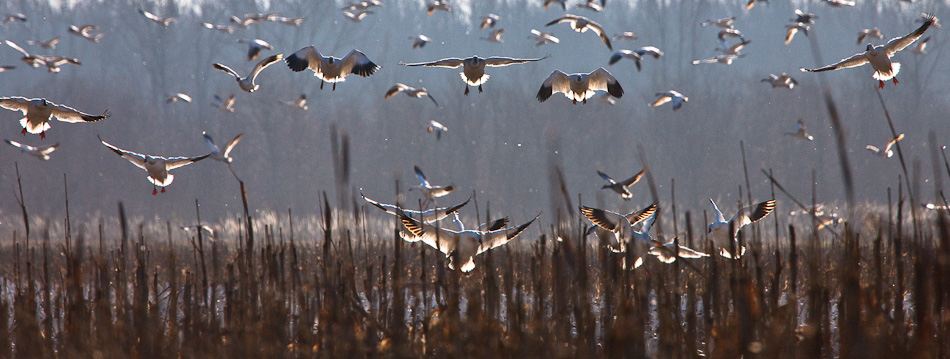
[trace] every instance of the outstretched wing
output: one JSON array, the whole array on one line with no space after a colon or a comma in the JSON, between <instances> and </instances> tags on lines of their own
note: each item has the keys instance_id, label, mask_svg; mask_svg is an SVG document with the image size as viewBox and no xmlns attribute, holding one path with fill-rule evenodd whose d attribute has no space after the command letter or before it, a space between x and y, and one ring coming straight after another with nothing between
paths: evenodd
<instances>
[{"instance_id":1,"label":"outstretched wing","mask_svg":"<svg viewBox=\"0 0 950 359\"><path fill-rule=\"evenodd\" d=\"M80 122L94 122L106 119L111 115L107 109L102 115L92 115L84 113L67 106L48 102L52 107L52 116L54 116L60 121L73 123Z\"/></svg>"},{"instance_id":2,"label":"outstretched wing","mask_svg":"<svg viewBox=\"0 0 950 359\"><path fill-rule=\"evenodd\" d=\"M740 210L735 214L731 220L736 230L746 225L757 221L765 217L775 209L776 203L775 199L759 203L754 206L747 207Z\"/></svg>"},{"instance_id":3,"label":"outstretched wing","mask_svg":"<svg viewBox=\"0 0 950 359\"><path fill-rule=\"evenodd\" d=\"M497 67L506 66L513 64L520 64L529 62L540 61L546 59L550 57L550 55L547 55L541 58L525 59L516 58L498 57L490 57L485 59L485 66L493 67Z\"/></svg>"},{"instance_id":4,"label":"outstretched wing","mask_svg":"<svg viewBox=\"0 0 950 359\"><path fill-rule=\"evenodd\" d=\"M227 144L224 148L223 156L226 158L229 157L229 154L237 144L243 137L243 133L241 133L238 135L229 142Z\"/></svg>"},{"instance_id":5,"label":"outstretched wing","mask_svg":"<svg viewBox=\"0 0 950 359\"><path fill-rule=\"evenodd\" d=\"M476 252L476 255L484 252L488 250L502 245L515 238L534 222L540 215L540 212L535 218L517 227L508 229L501 229L485 233L483 233L480 244Z\"/></svg>"},{"instance_id":6,"label":"outstretched wing","mask_svg":"<svg viewBox=\"0 0 950 359\"><path fill-rule=\"evenodd\" d=\"M397 83L391 87L384 95L384 99L388 99L405 90L411 89L411 87L401 83Z\"/></svg>"},{"instance_id":7,"label":"outstretched wing","mask_svg":"<svg viewBox=\"0 0 950 359\"><path fill-rule=\"evenodd\" d=\"M309 68L316 73L322 73L322 70L320 69L323 57L312 45L301 49L286 58L286 62L288 66L292 71L297 72L303 71L305 69Z\"/></svg>"},{"instance_id":8,"label":"outstretched wing","mask_svg":"<svg viewBox=\"0 0 950 359\"><path fill-rule=\"evenodd\" d=\"M115 153L131 162L134 165L144 170L145 168L145 156L142 154L124 150L110 144L99 138L100 142Z\"/></svg>"},{"instance_id":9,"label":"outstretched wing","mask_svg":"<svg viewBox=\"0 0 950 359\"><path fill-rule=\"evenodd\" d=\"M362 77L366 77L371 75L380 68L380 67L371 61L365 54L358 50L354 49L343 58L342 61L343 76L352 73Z\"/></svg>"},{"instance_id":10,"label":"outstretched wing","mask_svg":"<svg viewBox=\"0 0 950 359\"><path fill-rule=\"evenodd\" d=\"M175 157L165 158L166 164L166 169L171 170L199 161L206 158L210 156L210 153L202 156L192 157Z\"/></svg>"},{"instance_id":11,"label":"outstretched wing","mask_svg":"<svg viewBox=\"0 0 950 359\"><path fill-rule=\"evenodd\" d=\"M203 137L205 140L210 149L212 154L219 153L220 151L217 145L214 144L212 137L205 132L203 132Z\"/></svg>"},{"instance_id":12,"label":"outstretched wing","mask_svg":"<svg viewBox=\"0 0 950 359\"><path fill-rule=\"evenodd\" d=\"M630 213L625 216L630 224L635 224L646 219L650 217L657 211L658 207L658 202L655 202L640 211Z\"/></svg>"},{"instance_id":13,"label":"outstretched wing","mask_svg":"<svg viewBox=\"0 0 950 359\"><path fill-rule=\"evenodd\" d=\"M0 97L0 107L15 111L20 111L24 114L26 114L28 110L31 99L15 96L13 97Z\"/></svg>"},{"instance_id":14,"label":"outstretched wing","mask_svg":"<svg viewBox=\"0 0 950 359\"><path fill-rule=\"evenodd\" d=\"M241 77L239 74L229 67L225 65L218 63L213 63L212 66L215 69L223 71L231 75L237 79L241 79Z\"/></svg>"},{"instance_id":15,"label":"outstretched wing","mask_svg":"<svg viewBox=\"0 0 950 359\"><path fill-rule=\"evenodd\" d=\"M570 91L570 80L567 74L555 69L543 83L536 97L542 103L555 93L559 92L564 93Z\"/></svg>"},{"instance_id":16,"label":"outstretched wing","mask_svg":"<svg viewBox=\"0 0 950 359\"><path fill-rule=\"evenodd\" d=\"M605 210L583 206L582 206L580 210L583 215L596 225L608 231L615 231L618 227L621 221L622 216L617 213Z\"/></svg>"},{"instance_id":17,"label":"outstretched wing","mask_svg":"<svg viewBox=\"0 0 950 359\"><path fill-rule=\"evenodd\" d=\"M858 53L848 58L843 59L836 63L815 69L807 69L803 67L799 70L809 72L819 72L855 67L860 66L869 62L863 51L862 53Z\"/></svg>"},{"instance_id":18,"label":"outstretched wing","mask_svg":"<svg viewBox=\"0 0 950 359\"><path fill-rule=\"evenodd\" d=\"M20 52L26 57L30 57L31 55L22 48L13 42L9 40L5 40L5 43L10 47Z\"/></svg>"},{"instance_id":19,"label":"outstretched wing","mask_svg":"<svg viewBox=\"0 0 950 359\"><path fill-rule=\"evenodd\" d=\"M422 187L426 187L427 188L431 187L430 183L427 180L424 174L418 166L416 166L418 165L414 166L414 171L417 177L420 181Z\"/></svg>"},{"instance_id":20,"label":"outstretched wing","mask_svg":"<svg viewBox=\"0 0 950 359\"><path fill-rule=\"evenodd\" d=\"M453 231L435 227L431 225L422 223L410 217L405 213L400 211L397 215L405 228L416 237L423 242L428 245L439 250L444 254L448 255L457 248L458 240L458 233Z\"/></svg>"},{"instance_id":21,"label":"outstretched wing","mask_svg":"<svg viewBox=\"0 0 950 359\"><path fill-rule=\"evenodd\" d=\"M611 177L599 170L596 171L599 176L610 184L612 185L617 183Z\"/></svg>"},{"instance_id":22,"label":"outstretched wing","mask_svg":"<svg viewBox=\"0 0 950 359\"><path fill-rule=\"evenodd\" d=\"M255 66L249 75L252 82L253 82L261 71L265 68L279 61L283 58L283 54L277 54L270 56L259 62Z\"/></svg>"},{"instance_id":23,"label":"outstretched wing","mask_svg":"<svg viewBox=\"0 0 950 359\"><path fill-rule=\"evenodd\" d=\"M456 68L463 65L465 61L464 59L452 58L443 59L431 62L411 63L406 63L400 62L399 65L412 66L440 67L452 68Z\"/></svg>"},{"instance_id":24,"label":"outstretched wing","mask_svg":"<svg viewBox=\"0 0 950 359\"><path fill-rule=\"evenodd\" d=\"M622 184L625 187L629 187L631 186L640 180L645 173L645 169L640 169L642 170L633 176L623 181Z\"/></svg>"},{"instance_id":25,"label":"outstretched wing","mask_svg":"<svg viewBox=\"0 0 950 359\"><path fill-rule=\"evenodd\" d=\"M938 19L933 15L924 15L924 23L919 28L908 34L902 37L894 38L888 41L885 47L888 58L892 56L897 52L905 48L914 42L923 35L924 32L931 26L936 23Z\"/></svg>"}]
</instances>

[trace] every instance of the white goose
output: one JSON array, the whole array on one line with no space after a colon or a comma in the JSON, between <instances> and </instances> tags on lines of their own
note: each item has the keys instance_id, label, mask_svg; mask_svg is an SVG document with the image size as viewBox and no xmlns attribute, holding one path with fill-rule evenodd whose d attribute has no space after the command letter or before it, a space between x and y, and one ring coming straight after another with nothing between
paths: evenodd
<instances>
[{"instance_id":1,"label":"white goose","mask_svg":"<svg viewBox=\"0 0 950 359\"><path fill-rule=\"evenodd\" d=\"M609 49L612 50L612 46L609 39L601 25L585 17L569 14L567 14L546 24L545 26L550 26L559 23L569 23L572 29L579 33L582 33L590 30L597 34Z\"/></svg>"},{"instance_id":2,"label":"white goose","mask_svg":"<svg viewBox=\"0 0 950 359\"><path fill-rule=\"evenodd\" d=\"M859 31L858 37L856 43L859 45L864 42L867 38L871 37L883 40L884 36L878 27L873 27L871 30L866 28Z\"/></svg>"},{"instance_id":3,"label":"white goose","mask_svg":"<svg viewBox=\"0 0 950 359\"><path fill-rule=\"evenodd\" d=\"M585 104L589 98L593 97L597 91L605 91L612 96L618 98L622 97L624 92L618 81L607 71L603 67L586 74L582 73L566 74L556 69L543 83L536 96L540 102L544 102L555 93L562 93L575 104L580 100Z\"/></svg>"},{"instance_id":4,"label":"white goose","mask_svg":"<svg viewBox=\"0 0 950 359\"><path fill-rule=\"evenodd\" d=\"M888 158L892 157L894 153L892 149L896 143L904 138L904 134L902 133L896 137L892 138L885 146L883 150L882 150L875 146L871 145L867 145L866 148L869 151L874 154L884 158Z\"/></svg>"},{"instance_id":5,"label":"white goose","mask_svg":"<svg viewBox=\"0 0 950 359\"><path fill-rule=\"evenodd\" d=\"M531 35L528 37L536 41L534 48L548 43L559 43L560 40L551 33L549 32L541 32L535 29L530 30Z\"/></svg>"},{"instance_id":6,"label":"white goose","mask_svg":"<svg viewBox=\"0 0 950 359\"><path fill-rule=\"evenodd\" d=\"M504 43L504 41L501 37L505 32L506 30L502 28L498 29L494 29L489 36L481 38L481 39L489 42L498 43Z\"/></svg>"},{"instance_id":7,"label":"white goose","mask_svg":"<svg viewBox=\"0 0 950 359\"><path fill-rule=\"evenodd\" d=\"M481 19L480 28L481 29L483 30L489 27L493 29L501 19L501 17L495 14L489 14Z\"/></svg>"},{"instance_id":8,"label":"white goose","mask_svg":"<svg viewBox=\"0 0 950 359\"><path fill-rule=\"evenodd\" d=\"M654 220L654 215L658 208L658 203L653 203L642 210L623 215L618 213L606 210L583 206L579 209L581 213L596 226L589 229L588 234L594 231L598 228L605 230L613 234L609 239L607 243L609 248L616 253L625 253L629 245L632 245L636 243L651 244L652 240L648 233L651 226ZM643 221L643 225L639 231L634 230L633 226Z\"/></svg>"},{"instance_id":9,"label":"white goose","mask_svg":"<svg viewBox=\"0 0 950 359\"><path fill-rule=\"evenodd\" d=\"M695 60L691 62L695 65L707 63L721 63L726 65L730 65L736 60L743 55L725 54L720 54L722 55L717 55L711 58Z\"/></svg>"},{"instance_id":10,"label":"white goose","mask_svg":"<svg viewBox=\"0 0 950 359\"><path fill-rule=\"evenodd\" d=\"M426 130L429 133L435 132L436 134L437 140L440 140L443 133L448 131L448 128L439 122L434 120L430 120L429 124L427 125Z\"/></svg>"},{"instance_id":11,"label":"white goose","mask_svg":"<svg viewBox=\"0 0 950 359\"><path fill-rule=\"evenodd\" d=\"M629 178L621 182L617 182L606 174L598 170L597 172L599 176L607 182L607 184L603 185L601 189L609 189L621 195L622 198L626 200L632 198L632 193L627 189L639 181L645 173L646 169L642 169L641 171Z\"/></svg>"},{"instance_id":12,"label":"white goose","mask_svg":"<svg viewBox=\"0 0 950 359\"><path fill-rule=\"evenodd\" d=\"M59 143L51 145L34 147L35 146L26 145L15 141L9 140L5 140L5 142L19 149L23 152L36 157L41 160L45 161L50 159L50 154L58 148Z\"/></svg>"},{"instance_id":13,"label":"white goose","mask_svg":"<svg viewBox=\"0 0 950 359\"><path fill-rule=\"evenodd\" d=\"M455 213L470 202L471 198L457 205L446 207L438 207L423 211L411 210L397 205L387 204L370 199L361 193L361 197L366 201L378 208L390 214L398 216L401 211L415 219L420 220L424 223L434 223Z\"/></svg>"},{"instance_id":14,"label":"white goose","mask_svg":"<svg viewBox=\"0 0 950 359\"><path fill-rule=\"evenodd\" d=\"M684 96L680 93L674 90L668 90L670 91L660 92L656 93L657 99L653 102L649 104L650 107L654 107L662 105L668 102L672 102L672 107L674 111L678 110L682 107L684 103L688 101L688 97Z\"/></svg>"},{"instance_id":15,"label":"white goose","mask_svg":"<svg viewBox=\"0 0 950 359\"><path fill-rule=\"evenodd\" d=\"M399 65L413 66L455 68L462 66L463 70L460 74L463 80L467 85L463 91L466 96L469 92L469 86L478 86L479 92L482 92L482 85L488 80L489 76L485 72L485 67L498 67L544 60L551 56L550 55L541 58L531 59L524 59L500 57L495 57L483 58L476 56L462 59L460 58L447 58L431 62L411 63L406 63L400 62Z\"/></svg>"},{"instance_id":16,"label":"white goose","mask_svg":"<svg viewBox=\"0 0 950 359\"><path fill-rule=\"evenodd\" d=\"M720 254L724 257L737 259L745 253L746 248L739 246L736 236L743 226L756 222L765 217L775 209L776 204L775 200L770 200L756 204L756 205L740 209L727 221L712 199L709 200L713 206L715 213L715 218L714 222L709 224L707 230L710 237L714 242L716 246L720 248ZM738 250L738 254L734 255L729 251L734 247ZM728 233L731 223L735 232Z\"/></svg>"},{"instance_id":17,"label":"white goose","mask_svg":"<svg viewBox=\"0 0 950 359\"><path fill-rule=\"evenodd\" d=\"M216 94L214 96L214 101L212 104L212 106L222 111L231 113L235 111L234 106L236 102L236 98L235 94L231 94L227 99L223 98Z\"/></svg>"},{"instance_id":18,"label":"white goose","mask_svg":"<svg viewBox=\"0 0 950 359\"><path fill-rule=\"evenodd\" d=\"M355 12L347 11L343 11L342 14L349 20L358 23L365 19L365 17L369 15L374 13L373 11L364 10Z\"/></svg>"},{"instance_id":19,"label":"white goose","mask_svg":"<svg viewBox=\"0 0 950 359\"><path fill-rule=\"evenodd\" d=\"M427 15L432 15L435 11L440 10L448 12L451 12L452 9L448 2L444 0L436 0L426 4Z\"/></svg>"},{"instance_id":20,"label":"white goose","mask_svg":"<svg viewBox=\"0 0 950 359\"><path fill-rule=\"evenodd\" d=\"M158 193L157 187L162 187L161 194L166 192L164 187L170 185L175 177L167 171L169 171L201 160L210 156L211 154L193 157L166 157L146 155L124 150L110 144L99 138L100 142L105 146L121 157L126 159L136 166L144 170L148 173L148 179L153 185L153 196Z\"/></svg>"},{"instance_id":21,"label":"white goose","mask_svg":"<svg viewBox=\"0 0 950 359\"><path fill-rule=\"evenodd\" d=\"M445 196L452 192L455 188L454 184L443 186L437 186L431 185L429 181L426 178L424 174L418 166L414 166L414 171L417 177L421 181L420 185L412 187L408 190L419 190L425 199L423 202L423 206L425 206L436 198Z\"/></svg>"},{"instance_id":22,"label":"white goose","mask_svg":"<svg viewBox=\"0 0 950 359\"><path fill-rule=\"evenodd\" d=\"M921 37L930 26L935 24L938 20L934 15L926 15L924 22L919 28L904 36L891 39L885 44L876 46L868 44L865 51L857 54L833 64L814 69L799 68L801 71L814 72L818 72L856 67L869 63L875 71L872 77L879 81L879 88L884 88L884 81L892 79L895 84L899 83L896 76L900 69L900 63L893 62L889 59L899 51L914 43L917 39Z\"/></svg>"},{"instance_id":23,"label":"white goose","mask_svg":"<svg viewBox=\"0 0 950 359\"><path fill-rule=\"evenodd\" d=\"M68 28L68 32L70 33L86 39L92 42L97 43L106 35L102 33L94 34L91 33L98 30L98 26L92 25L81 25L83 26L70 25Z\"/></svg>"},{"instance_id":24,"label":"white goose","mask_svg":"<svg viewBox=\"0 0 950 359\"><path fill-rule=\"evenodd\" d=\"M166 17L164 18L156 15L143 9L138 9L139 13L141 14L149 20L159 25L164 27L168 27L172 22L176 21L176 17Z\"/></svg>"},{"instance_id":25,"label":"white goose","mask_svg":"<svg viewBox=\"0 0 950 359\"><path fill-rule=\"evenodd\" d=\"M430 37L420 34L414 37L410 37L411 40L413 40L412 48L415 49L424 47L426 44L432 41Z\"/></svg>"},{"instance_id":26,"label":"white goose","mask_svg":"<svg viewBox=\"0 0 950 359\"><path fill-rule=\"evenodd\" d=\"M425 88L416 88L400 83L395 83L385 94L383 99L389 99L394 96L400 93L406 93L409 97L418 98L427 97L431 99L434 104L438 107L439 106L437 102Z\"/></svg>"},{"instance_id":27,"label":"white goose","mask_svg":"<svg viewBox=\"0 0 950 359\"><path fill-rule=\"evenodd\" d=\"M307 104L306 94L301 94L296 100L281 101L282 104L298 109L305 111L307 111L309 108Z\"/></svg>"},{"instance_id":28,"label":"white goose","mask_svg":"<svg viewBox=\"0 0 950 359\"><path fill-rule=\"evenodd\" d=\"M345 77L351 74L355 74L363 77L367 77L371 75L380 68L360 51L355 49L351 51L342 59L329 56L325 57L318 52L314 46L309 46L299 50L287 58L286 62L289 68L295 72L299 72L309 68L321 81L320 87L322 90L324 82L329 82L333 84L333 90L335 90L336 83L345 81Z\"/></svg>"},{"instance_id":29,"label":"white goose","mask_svg":"<svg viewBox=\"0 0 950 359\"><path fill-rule=\"evenodd\" d=\"M205 132L201 132L204 138L211 151L210 156L212 159L229 164L234 160L230 157L230 153L243 137L243 133L239 134L225 145L223 151L214 143L212 138Z\"/></svg>"},{"instance_id":30,"label":"white goose","mask_svg":"<svg viewBox=\"0 0 950 359\"><path fill-rule=\"evenodd\" d=\"M183 102L188 103L192 102L192 98L188 95L183 93L176 93L167 97L165 101L168 104L175 102Z\"/></svg>"},{"instance_id":31,"label":"white goose","mask_svg":"<svg viewBox=\"0 0 950 359\"><path fill-rule=\"evenodd\" d=\"M807 36L810 26L802 22L799 22L791 25L786 25L786 35L785 39L784 44L787 45L792 41L794 37L800 30L803 34Z\"/></svg>"},{"instance_id":32,"label":"white goose","mask_svg":"<svg viewBox=\"0 0 950 359\"><path fill-rule=\"evenodd\" d=\"M59 105L42 98L4 97L0 97L0 107L16 111L20 111L25 115L20 121L21 126L24 128L21 133L25 135L28 132L32 134L40 134L41 138L45 138L45 131L50 128L49 122L52 117L56 117L60 121L73 123L82 122L94 122L104 120L110 116L108 109L101 115L92 115L84 113L67 106Z\"/></svg>"},{"instance_id":33,"label":"white goose","mask_svg":"<svg viewBox=\"0 0 950 359\"><path fill-rule=\"evenodd\" d=\"M260 87L255 82L256 78L262 70L274 63L282 59L283 54L277 54L268 57L257 63L250 73L246 77L242 77L236 72L223 64L217 63L212 64L213 68L229 74L233 76L241 89L247 92L255 92Z\"/></svg>"},{"instance_id":34,"label":"white goose","mask_svg":"<svg viewBox=\"0 0 950 359\"><path fill-rule=\"evenodd\" d=\"M780 75L769 74L769 77L761 80L761 82L768 82L774 88L779 88L779 87L791 89L798 85L798 81L784 73Z\"/></svg>"}]
</instances>

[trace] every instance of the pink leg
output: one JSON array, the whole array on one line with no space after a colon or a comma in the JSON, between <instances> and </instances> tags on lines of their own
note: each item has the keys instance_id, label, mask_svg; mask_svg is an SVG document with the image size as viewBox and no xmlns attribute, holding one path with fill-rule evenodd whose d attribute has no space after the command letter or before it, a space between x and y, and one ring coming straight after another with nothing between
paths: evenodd
<instances>
[{"instance_id":1,"label":"pink leg","mask_svg":"<svg viewBox=\"0 0 950 359\"><path fill-rule=\"evenodd\" d=\"M22 135L26 135L27 131L28 130L24 128L21 132Z\"/></svg>"},{"instance_id":2,"label":"pink leg","mask_svg":"<svg viewBox=\"0 0 950 359\"><path fill-rule=\"evenodd\" d=\"M165 193L166 191L164 187L163 188L161 191L161 193Z\"/></svg>"},{"instance_id":3,"label":"pink leg","mask_svg":"<svg viewBox=\"0 0 950 359\"><path fill-rule=\"evenodd\" d=\"M158 192L156 188L153 188L153 192L152 194L153 196L157 195Z\"/></svg>"},{"instance_id":4,"label":"pink leg","mask_svg":"<svg viewBox=\"0 0 950 359\"><path fill-rule=\"evenodd\" d=\"M879 89L883 88L884 86L884 82L879 80Z\"/></svg>"},{"instance_id":5,"label":"pink leg","mask_svg":"<svg viewBox=\"0 0 950 359\"><path fill-rule=\"evenodd\" d=\"M896 84L898 84L898 81L896 77L893 78L893 83Z\"/></svg>"}]
</instances>

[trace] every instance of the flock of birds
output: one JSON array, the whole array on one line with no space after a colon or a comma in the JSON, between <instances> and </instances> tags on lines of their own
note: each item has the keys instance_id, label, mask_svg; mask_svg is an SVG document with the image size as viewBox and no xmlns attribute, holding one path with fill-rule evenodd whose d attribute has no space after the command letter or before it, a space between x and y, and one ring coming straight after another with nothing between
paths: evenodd
<instances>
[{"instance_id":1,"label":"flock of birds","mask_svg":"<svg viewBox=\"0 0 950 359\"><path fill-rule=\"evenodd\" d=\"M424 209L455 189L454 185L432 185L417 165L414 170L421 184L414 187L423 197L422 210L416 211L362 197L369 203L397 217L401 224L401 237L410 242L420 241L444 253L449 260L449 267L466 272L474 270L474 256L513 240L539 217L515 227L508 227L508 217L467 228L457 214L469 201L453 206ZM351 74L367 78L381 68L363 52L355 48L341 58L325 55L314 46L307 46L286 56L280 53L264 57L245 75L222 63L212 63L210 67L230 75L242 91L253 93L261 87L255 82L261 72L281 61L293 72L311 71L322 83L331 83L331 91ZM683 258L709 257L705 253L679 245L674 241L659 241L649 234L660 205L654 203L640 211L624 214L583 206L580 211L593 225L588 233L603 237L614 252L624 253L632 243L643 243L649 247L648 253L667 263ZM896 53L916 42L915 54L924 54L928 38L917 41L931 26L940 27L936 16L922 14L922 25L904 36L896 37L880 45L867 44L865 50L833 64L813 69L800 68L806 72L830 71L870 64L881 88L888 79L896 83L901 64L890 60ZM164 157L125 150L99 138L102 145L147 173L147 178L153 185L152 195L162 194L175 178L169 171L209 158L226 163L230 170L230 154L244 135L240 134L219 148L208 134L203 133L211 153L199 156ZM602 93L601 100L608 102L623 95L624 91L617 79L602 66L587 73L565 73L556 69L542 82L535 98L542 103L558 92L577 105ZM66 122L96 122L109 118L109 110L95 116L44 98L0 97L0 107L22 112L22 134L38 134L43 140L53 118ZM768 200L739 210L727 220L710 198L716 219L706 229L723 257L738 258L746 252L736 239L741 228L765 217L775 209L776 200ZM548 59L550 55L538 58L484 57L474 56L413 63L397 63L409 67L460 68L466 96L474 86L481 92L489 77L485 68L535 63ZM717 27L720 54L710 58L694 60L693 64L718 63L728 65L743 57L741 50L751 42L735 27L736 17L706 20L699 25ZM279 22L289 26L300 26L305 19L284 17L276 14L248 14L243 17L231 16L232 25L200 24L205 28L231 34L235 27L244 28L267 21ZM544 27L565 24L578 33L591 32L612 52L613 45L603 26L584 16L566 14L546 23ZM4 40L7 46L22 54L22 61L34 68L44 66L52 73L58 73L64 65L82 65L78 59L62 56L32 54L10 40ZM640 72L644 56L661 59L663 52L654 46L644 46L634 50L618 49L608 58L608 66L625 59L633 61ZM342 8L342 16L358 23L374 13L373 8L384 5L378 0L353 2ZM633 197L629 189L646 173L642 171L620 182L600 171L596 172L607 183L601 188L616 192L623 200ZM790 43L798 32L807 35L817 16L797 10L786 31L785 44ZM499 15L489 14L481 19L479 29L491 31L483 40L501 43L505 29L495 27L503 21ZM402 92L413 98L427 97L438 107L438 101L425 89L396 83L383 95L386 100ZM676 90L657 92L651 108L670 103L675 112L689 100ZM59 145L35 146L6 139L8 144L46 161ZM93 25L70 25L67 32L96 44L105 36ZM273 51L274 47L262 39L241 39L248 46L247 61L257 61L264 51ZM799 82L785 73L762 79L774 88L793 89ZM561 41L551 33L533 29L529 32L538 46ZM177 19L138 10L146 19L162 27L171 26ZM892 157L891 147L903 138L903 133L889 141L883 150L869 144L866 149L881 156ZM235 95L225 98L215 95L215 107L227 112L234 112ZM453 11L449 1L437 0L426 4L429 16L438 11ZM605 0L586 0L575 7L600 12L606 4ZM28 45L54 50L61 37L43 41L26 41ZM799 119L797 131L785 134L811 142L803 120ZM858 39L859 44L868 38L884 39L879 29L862 30ZM282 103L307 111L306 94ZM421 48L433 40L421 34L411 38L413 48ZM426 129L440 137L448 128L432 120ZM28 21L24 14L13 14L1 19L0 24ZM191 97L182 92L167 97L166 102L192 102ZM621 32L613 36L613 40L632 40L638 38L634 32ZM439 221L452 216L457 229L442 228ZM557 3L567 11L565 0L544 0L544 8ZM843 0L824 0L832 6L854 6ZM0 72L12 70L14 66L2 66ZM759 0L749 0L749 9ZM642 256L634 266L642 265Z\"/></svg>"}]
</instances>

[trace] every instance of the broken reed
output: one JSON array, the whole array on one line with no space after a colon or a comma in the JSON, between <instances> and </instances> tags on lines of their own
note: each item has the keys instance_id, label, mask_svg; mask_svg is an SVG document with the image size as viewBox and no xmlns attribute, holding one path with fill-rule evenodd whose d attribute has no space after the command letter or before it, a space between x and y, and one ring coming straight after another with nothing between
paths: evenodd
<instances>
[{"instance_id":1,"label":"broken reed","mask_svg":"<svg viewBox=\"0 0 950 359\"><path fill-rule=\"evenodd\" d=\"M280 226L265 226L252 234L242 231L240 238L192 239L184 245L168 224L165 235L145 234L142 225L127 224L120 204L121 239L108 237L100 224L96 235L86 233L86 225L74 226L72 236L58 242L46 236L28 245L14 233L14 243L0 252L10 266L4 267L0 305L0 327L0 357L59 357L82 353L112 357L489 357L695 357L701 353L711 357L811 358L816 357L945 357L950 355L950 322L944 314L950 310L950 225L944 212L929 218L918 240L903 229L908 206L901 193L893 216L868 212L840 230L840 238L792 224L780 237L748 242L749 253L738 261L718 257L666 265L647 257L644 267L632 271L621 268L624 255L611 253L593 236L584 239L581 218L568 218L569 222L544 228L540 238L521 237L479 259L476 273L467 276L447 269L444 257L423 245L406 243L390 229L368 228L362 211L335 212L323 195L323 234L294 233L291 214L289 234ZM687 212L679 225L689 233L680 243L712 251ZM638 247L626 255L629 264L646 249Z\"/></svg>"}]
</instances>

